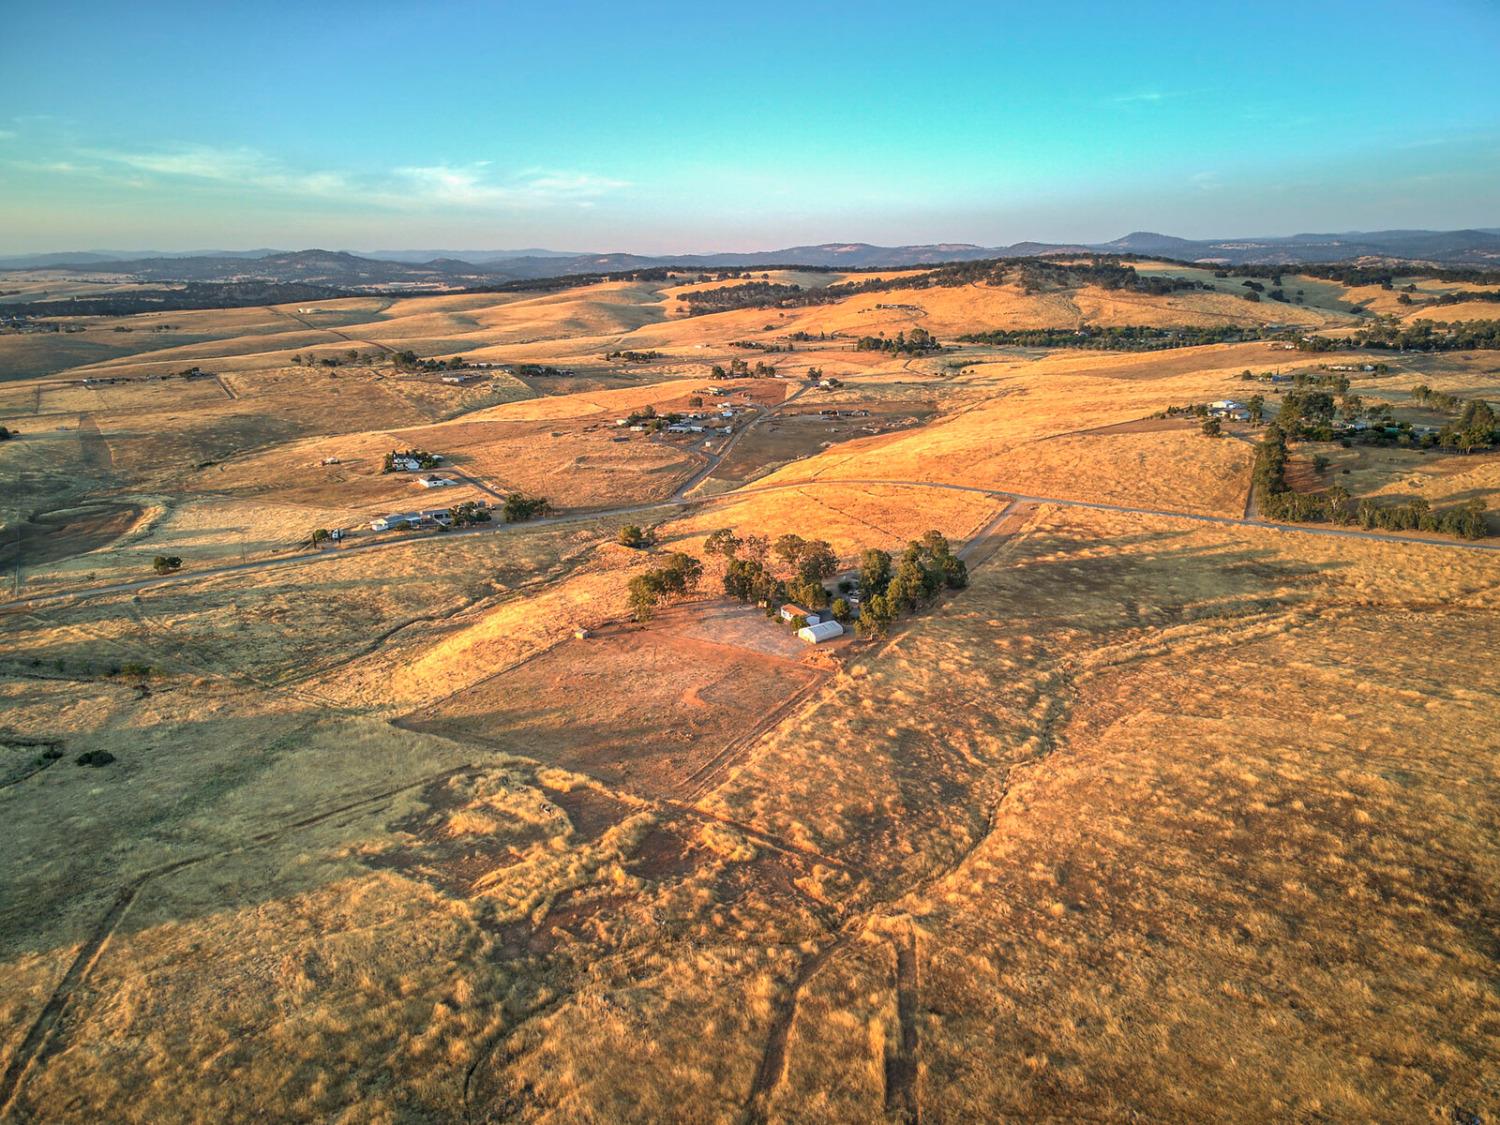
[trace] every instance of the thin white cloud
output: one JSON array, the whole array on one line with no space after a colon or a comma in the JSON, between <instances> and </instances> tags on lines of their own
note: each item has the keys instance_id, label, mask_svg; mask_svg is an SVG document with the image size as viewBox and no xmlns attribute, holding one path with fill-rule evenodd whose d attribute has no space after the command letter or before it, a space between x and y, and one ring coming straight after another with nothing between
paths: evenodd
<instances>
[{"instance_id":1,"label":"thin white cloud","mask_svg":"<svg viewBox=\"0 0 1500 1125\"><path fill-rule=\"evenodd\" d=\"M1156 90L1147 90L1114 96L1108 100L1114 104L1156 104L1177 96L1173 93Z\"/></svg>"},{"instance_id":2,"label":"thin white cloud","mask_svg":"<svg viewBox=\"0 0 1500 1125\"><path fill-rule=\"evenodd\" d=\"M532 168L508 175L497 174L490 162L401 166L384 174L296 169L273 157L250 147L181 146L157 151L130 151L115 149L81 149L68 155L76 158L11 165L34 171L141 182L142 178L232 186L287 196L375 206L395 210L412 210L435 207L458 209L530 209L553 206L589 206L603 196L629 187L626 181L578 171Z\"/></svg>"},{"instance_id":3,"label":"thin white cloud","mask_svg":"<svg viewBox=\"0 0 1500 1125\"><path fill-rule=\"evenodd\" d=\"M196 180L254 188L281 193L328 198L347 193L351 185L341 173L322 171L304 172L289 169L275 159L249 147L225 148L206 146L185 146L171 151L133 152L114 150L92 150L87 153L93 159L137 173L168 178Z\"/></svg>"},{"instance_id":4,"label":"thin white cloud","mask_svg":"<svg viewBox=\"0 0 1500 1125\"><path fill-rule=\"evenodd\" d=\"M588 204L607 194L629 186L626 182L585 173L530 169L504 179L494 177L489 171L489 161L462 166L446 165L414 166L397 169L395 175L403 180L421 202L435 205L478 208L489 207L531 207L558 204Z\"/></svg>"}]
</instances>

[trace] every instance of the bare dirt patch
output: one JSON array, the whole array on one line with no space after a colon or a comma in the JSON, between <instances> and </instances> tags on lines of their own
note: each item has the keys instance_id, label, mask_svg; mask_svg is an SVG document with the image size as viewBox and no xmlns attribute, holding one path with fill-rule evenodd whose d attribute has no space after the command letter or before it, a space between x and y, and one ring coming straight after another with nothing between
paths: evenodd
<instances>
[{"instance_id":1,"label":"bare dirt patch","mask_svg":"<svg viewBox=\"0 0 1500 1125\"><path fill-rule=\"evenodd\" d=\"M108 546L131 530L142 516L143 510L139 505L127 503L103 503L41 514L9 531L0 545L0 566L14 566L18 560L24 566L34 566L66 559Z\"/></svg>"},{"instance_id":2,"label":"bare dirt patch","mask_svg":"<svg viewBox=\"0 0 1500 1125\"><path fill-rule=\"evenodd\" d=\"M584 639L569 640L400 721L402 726L472 741L596 778L608 785L651 797L675 796L735 740L762 726L819 679L817 671L786 658L693 635L696 606L685 606L648 627L616 626ZM775 627L767 621L765 631L775 637Z\"/></svg>"}]
</instances>

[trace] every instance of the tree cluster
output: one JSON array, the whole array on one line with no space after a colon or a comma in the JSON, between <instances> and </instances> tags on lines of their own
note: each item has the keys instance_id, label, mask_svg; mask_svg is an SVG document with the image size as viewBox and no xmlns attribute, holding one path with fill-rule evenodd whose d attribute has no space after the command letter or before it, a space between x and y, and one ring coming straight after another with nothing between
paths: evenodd
<instances>
[{"instance_id":1,"label":"tree cluster","mask_svg":"<svg viewBox=\"0 0 1500 1125\"><path fill-rule=\"evenodd\" d=\"M1350 335L1339 338L1321 335L1303 336L1296 341L1299 350L1313 352L1343 351L1361 348L1429 352L1500 349L1500 320L1481 320L1451 323L1430 321L1423 319L1408 325L1386 320L1360 329Z\"/></svg>"},{"instance_id":2,"label":"tree cluster","mask_svg":"<svg viewBox=\"0 0 1500 1125\"><path fill-rule=\"evenodd\" d=\"M507 496L501 507L502 516L505 522L510 523L523 522L550 514L552 508L547 498L535 497L528 497L519 492Z\"/></svg>"},{"instance_id":3,"label":"tree cluster","mask_svg":"<svg viewBox=\"0 0 1500 1125\"><path fill-rule=\"evenodd\" d=\"M1378 505L1366 498L1355 503L1345 487L1335 486L1324 493L1299 493L1291 489L1284 476L1289 456L1286 435L1279 424L1271 424L1257 448L1253 477L1261 511L1268 519L1292 522L1331 522L1344 526L1357 524L1364 529L1429 531L1477 540L1488 535L1483 501L1476 499L1442 511L1433 510L1426 500L1417 498L1403 504Z\"/></svg>"},{"instance_id":4,"label":"tree cluster","mask_svg":"<svg viewBox=\"0 0 1500 1125\"><path fill-rule=\"evenodd\" d=\"M912 329L909 334L903 330L894 338L867 335L859 337L855 345L857 350L866 351L880 351L895 355L920 355L930 353L941 349L942 345L925 329L918 327Z\"/></svg>"},{"instance_id":5,"label":"tree cluster","mask_svg":"<svg viewBox=\"0 0 1500 1125\"><path fill-rule=\"evenodd\" d=\"M911 540L898 563L887 552L877 549L865 550L861 565L861 614L856 627L862 636L884 636L894 620L904 613L913 612L944 589L961 589L969 583L966 564L952 552L945 537L933 529L918 540Z\"/></svg>"},{"instance_id":6,"label":"tree cluster","mask_svg":"<svg viewBox=\"0 0 1500 1125\"><path fill-rule=\"evenodd\" d=\"M1263 329L1226 326L1183 326L1169 327L1135 326L1099 327L1086 326L1082 328L1049 328L988 331L964 335L958 338L964 342L993 345L1047 348L1071 348L1128 351L1148 351L1231 342L1245 342L1269 338Z\"/></svg>"},{"instance_id":7,"label":"tree cluster","mask_svg":"<svg viewBox=\"0 0 1500 1125\"><path fill-rule=\"evenodd\" d=\"M683 596L696 588L703 569L700 561L682 552L671 552L662 566L654 567L632 578L628 586L630 604L636 620L644 622L653 616L658 606L674 597Z\"/></svg>"},{"instance_id":8,"label":"tree cluster","mask_svg":"<svg viewBox=\"0 0 1500 1125\"><path fill-rule=\"evenodd\" d=\"M449 508L448 513L454 527L465 527L477 524L491 522L492 518L491 512L486 507L481 507L473 501L467 501Z\"/></svg>"}]
</instances>

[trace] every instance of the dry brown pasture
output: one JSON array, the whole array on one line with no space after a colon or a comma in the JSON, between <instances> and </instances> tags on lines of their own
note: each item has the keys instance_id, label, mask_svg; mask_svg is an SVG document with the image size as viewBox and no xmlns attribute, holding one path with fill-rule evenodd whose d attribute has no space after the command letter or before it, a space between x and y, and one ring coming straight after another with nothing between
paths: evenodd
<instances>
[{"instance_id":1,"label":"dry brown pasture","mask_svg":"<svg viewBox=\"0 0 1500 1125\"><path fill-rule=\"evenodd\" d=\"M548 648L416 713L400 718L399 725L534 758L544 764L591 777L610 787L642 797L671 797L691 788L737 744L772 725L824 676L800 661L797 643L784 643L757 611L705 606L694 601L644 626L612 625ZM733 630L734 618L748 614L760 619ZM749 645L726 639L735 630L750 641Z\"/></svg>"},{"instance_id":2,"label":"dry brown pasture","mask_svg":"<svg viewBox=\"0 0 1500 1125\"><path fill-rule=\"evenodd\" d=\"M1500 553L1243 522L1253 431L1212 440L1190 423L1145 421L1167 406L1247 395L1238 373L1288 363L1261 343L1136 354L972 348L911 361L823 345L774 358L839 374L841 391L770 379L736 383L765 411L702 491L673 496L707 455L608 431L631 409L682 407L734 339L925 322L875 303L915 303L946 328L1270 313L1221 293L1142 302L1106 295L910 290L808 309L672 317L671 284L611 283L553 294L354 300L321 307L170 315L202 339L24 379L0 387L0 410L22 435L0 446L10 589L0 616L0 1064L0 1118L10 1121L188 1120L837 1122L999 1120L1489 1120L1500 1088L1500 891ZM936 529L967 553L971 582L900 621L890 637L809 649L759 611L718 597L724 563L702 549L715 530L827 538L844 568ZM549 494L566 517L459 534L362 537L340 552L289 549L309 527L477 494L472 485L427 494L375 470L386 448L433 448L484 486ZM611 384L543 395L503 378L468 389L397 377L379 360L325 369L290 364L290 353L381 347L606 369ZM1495 457L1332 449L1331 474L1372 495L1496 499ZM1397 404L1415 381L1467 395L1496 387L1493 355L1385 356L1395 375L1353 378L1357 393ZM628 622L628 581L675 549L705 559L702 589L642 626ZM833 444L787 440L798 412L856 406L915 423ZM180 370L187 355L223 379L79 386L84 376ZM1354 295L1310 290L1305 316L1337 324ZM601 360L617 346L671 351L638 371ZM151 554L184 556L182 575L143 586ZM654 532L652 549L620 545L626 523Z\"/></svg>"}]
</instances>

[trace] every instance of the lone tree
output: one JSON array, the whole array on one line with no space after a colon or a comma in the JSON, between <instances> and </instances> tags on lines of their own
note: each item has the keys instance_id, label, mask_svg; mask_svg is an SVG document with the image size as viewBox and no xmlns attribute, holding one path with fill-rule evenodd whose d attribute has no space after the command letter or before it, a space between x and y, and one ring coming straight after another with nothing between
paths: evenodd
<instances>
[{"instance_id":1,"label":"lone tree","mask_svg":"<svg viewBox=\"0 0 1500 1125\"><path fill-rule=\"evenodd\" d=\"M165 574L173 572L181 568L183 560L177 556L166 556L158 555L153 559L152 566L156 574Z\"/></svg>"},{"instance_id":2,"label":"lone tree","mask_svg":"<svg viewBox=\"0 0 1500 1125\"><path fill-rule=\"evenodd\" d=\"M1216 417L1209 417L1204 420L1201 427L1202 432L1205 436L1214 437L1218 437L1222 436L1222 427L1220 419Z\"/></svg>"},{"instance_id":3,"label":"lone tree","mask_svg":"<svg viewBox=\"0 0 1500 1125\"><path fill-rule=\"evenodd\" d=\"M639 525L625 525L620 528L616 539L621 545L635 549L642 549L650 545L653 541L653 537Z\"/></svg>"}]
</instances>

